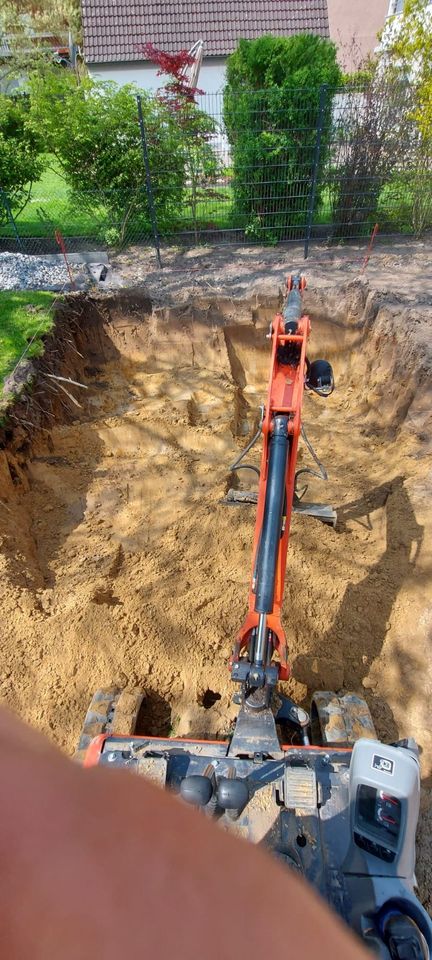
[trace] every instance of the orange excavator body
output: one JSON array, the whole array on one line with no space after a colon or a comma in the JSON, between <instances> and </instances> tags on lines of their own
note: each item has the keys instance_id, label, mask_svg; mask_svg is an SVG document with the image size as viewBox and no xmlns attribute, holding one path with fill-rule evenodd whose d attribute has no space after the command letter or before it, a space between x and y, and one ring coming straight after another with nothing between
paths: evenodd
<instances>
[{"instance_id":1,"label":"orange excavator body","mask_svg":"<svg viewBox=\"0 0 432 960\"><path fill-rule=\"evenodd\" d=\"M311 328L309 317L302 314L295 334L286 334L284 318L279 312L272 322L269 337L272 341L272 350L267 400L262 426L263 442L252 561L252 569L247 616L239 632L230 664L237 661L248 648L252 631L258 627L259 614L255 610L256 567L265 506L268 474L269 444L275 414L286 414L289 418L288 429L290 441L290 450L287 467L285 509L283 521L283 533L280 540L277 562L273 608L267 617L267 626L273 633L275 650L279 659L279 680L287 680L290 674L287 653L286 635L281 622L281 614L295 481L297 453L301 427L302 405L307 369L306 351ZM298 355L294 366L279 362L280 348L287 344L297 345ZM306 285L303 277L301 289ZM287 285L290 290L290 279Z\"/></svg>"}]
</instances>

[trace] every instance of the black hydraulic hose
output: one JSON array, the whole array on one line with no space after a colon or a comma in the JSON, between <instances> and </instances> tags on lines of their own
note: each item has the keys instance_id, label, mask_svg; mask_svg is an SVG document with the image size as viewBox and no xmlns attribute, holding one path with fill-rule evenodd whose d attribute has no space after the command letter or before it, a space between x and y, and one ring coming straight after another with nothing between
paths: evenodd
<instances>
[{"instance_id":1,"label":"black hydraulic hose","mask_svg":"<svg viewBox=\"0 0 432 960\"><path fill-rule=\"evenodd\" d=\"M289 293L286 304L283 311L283 317L285 324L291 321L299 321L301 316L302 310L301 292L297 289L293 288Z\"/></svg>"},{"instance_id":2,"label":"black hydraulic hose","mask_svg":"<svg viewBox=\"0 0 432 960\"><path fill-rule=\"evenodd\" d=\"M301 280L300 274L298 274L293 277L293 285L288 294L286 302L283 311L283 318L286 324L292 321L299 321L302 314L302 298L300 286Z\"/></svg>"},{"instance_id":3,"label":"black hydraulic hose","mask_svg":"<svg viewBox=\"0 0 432 960\"><path fill-rule=\"evenodd\" d=\"M235 472L239 469L239 465L247 454L255 444L261 436L263 420L264 420L264 406L260 406L260 419L257 431L247 445L239 455L234 462L229 468L230 471Z\"/></svg>"},{"instance_id":4,"label":"black hydraulic hose","mask_svg":"<svg viewBox=\"0 0 432 960\"><path fill-rule=\"evenodd\" d=\"M277 559L278 555L285 494L289 441L288 432L288 416L280 415L274 418L274 427L270 441L267 486L262 529L256 570L257 575L255 611L259 613L270 613L273 608Z\"/></svg>"}]
</instances>

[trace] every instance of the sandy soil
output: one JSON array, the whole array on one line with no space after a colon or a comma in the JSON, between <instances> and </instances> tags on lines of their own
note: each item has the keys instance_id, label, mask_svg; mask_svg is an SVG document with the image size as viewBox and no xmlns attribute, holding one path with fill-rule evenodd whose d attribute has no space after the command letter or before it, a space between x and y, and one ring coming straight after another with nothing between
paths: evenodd
<instances>
[{"instance_id":1,"label":"sandy soil","mask_svg":"<svg viewBox=\"0 0 432 960\"><path fill-rule=\"evenodd\" d=\"M128 287L145 283L154 303L174 305L189 301L192 296L231 296L235 298L267 295L272 296L282 287L285 276L293 270L301 269L306 273L311 288L324 291L346 283L360 276L367 279L371 289L417 307L431 308L432 302L432 238L419 240L376 241L366 265L367 243L336 246L311 245L308 261L304 260L303 245L281 244L274 248L254 246L201 246L189 249L169 247L162 250L163 269L159 270L154 251L140 247L132 247L111 260L118 280Z\"/></svg>"},{"instance_id":2,"label":"sandy soil","mask_svg":"<svg viewBox=\"0 0 432 960\"><path fill-rule=\"evenodd\" d=\"M72 753L92 690L112 683L142 685L147 693L148 733L224 734L234 715L227 663L234 637L245 615L254 517L251 507L227 508L219 502L233 479L227 469L256 426L259 403L264 399L269 355L265 334L278 297L260 294L241 300L209 293L173 306L175 274L167 279L167 305L152 305L141 291L89 302L73 297L61 320L61 350L52 338L39 371L36 393L15 411L15 429L4 432L0 463L0 591L2 614L0 697ZM333 503L338 511L337 531L308 519L294 518L286 590L285 617L293 674L286 691L305 704L314 688L355 689L367 697L379 734L386 740L413 734L421 746L424 787L431 785L432 755L429 702L432 685L430 642L432 628L430 510L431 453L430 370L428 292L421 312L403 297L379 294L362 281L310 289L305 302L313 323L310 357L327 356L334 364L338 389L326 403L308 395L303 413L307 431L331 477L327 485L312 480L308 496ZM431 887L425 843L431 843L425 791L420 877L425 901ZM66 385L79 407L46 376L54 370L85 384L87 389Z\"/></svg>"}]
</instances>

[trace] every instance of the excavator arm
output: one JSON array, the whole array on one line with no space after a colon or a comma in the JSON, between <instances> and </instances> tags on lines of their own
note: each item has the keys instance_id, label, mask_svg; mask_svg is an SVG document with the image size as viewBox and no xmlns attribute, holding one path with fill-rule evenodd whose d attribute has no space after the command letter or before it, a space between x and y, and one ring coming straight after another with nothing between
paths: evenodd
<instances>
[{"instance_id":1,"label":"excavator arm","mask_svg":"<svg viewBox=\"0 0 432 960\"><path fill-rule=\"evenodd\" d=\"M302 407L304 391L308 386L325 396L333 389L333 375L329 363L320 360L311 365L307 358L307 347L311 326L309 318L303 313L302 292L306 285L305 279L298 274L288 279L286 300L283 310L275 316L269 334L272 345L267 401L262 422L263 443L259 481L248 614L239 632L231 661L232 678L242 684L247 701L268 706L272 690L278 681L289 678L286 637L281 621L281 616L291 518L295 494L297 454L302 422Z\"/></svg>"}]
</instances>

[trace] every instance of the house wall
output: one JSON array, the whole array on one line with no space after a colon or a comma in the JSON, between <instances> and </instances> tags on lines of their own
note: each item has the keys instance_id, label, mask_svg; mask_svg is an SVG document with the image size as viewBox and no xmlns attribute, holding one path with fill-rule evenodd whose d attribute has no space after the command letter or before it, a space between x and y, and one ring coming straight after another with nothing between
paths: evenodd
<instances>
[{"instance_id":1,"label":"house wall","mask_svg":"<svg viewBox=\"0 0 432 960\"><path fill-rule=\"evenodd\" d=\"M164 84L164 76L157 76L157 69L155 65L138 61L132 62L115 63L105 64L88 64L90 75L96 79L113 81L121 86L130 83L135 83L143 89L156 90ZM204 90L205 94L213 94L218 92L223 88L225 81L226 58L220 57L204 58L198 81L198 87Z\"/></svg>"},{"instance_id":2,"label":"house wall","mask_svg":"<svg viewBox=\"0 0 432 960\"><path fill-rule=\"evenodd\" d=\"M352 40L354 38L362 58L373 53L378 44L377 34L384 26L389 9L389 0L365 0L361 3L357 0L328 0L328 6L330 33L331 39L338 45L338 58L341 65L347 72L356 69L358 65L354 51L350 49Z\"/></svg>"}]
</instances>

